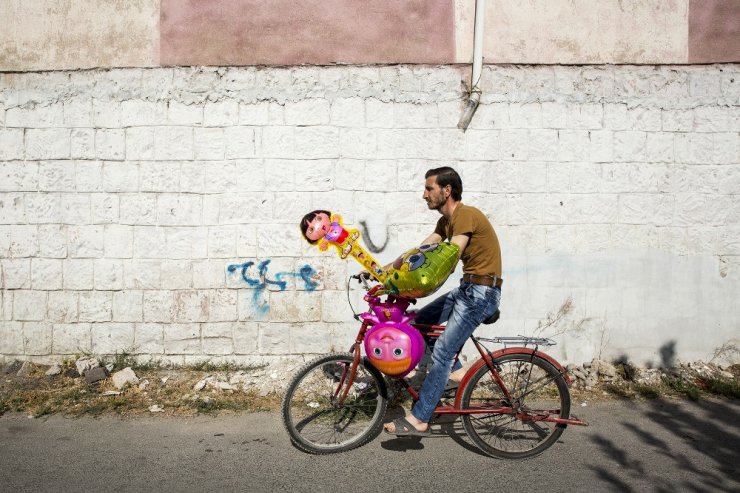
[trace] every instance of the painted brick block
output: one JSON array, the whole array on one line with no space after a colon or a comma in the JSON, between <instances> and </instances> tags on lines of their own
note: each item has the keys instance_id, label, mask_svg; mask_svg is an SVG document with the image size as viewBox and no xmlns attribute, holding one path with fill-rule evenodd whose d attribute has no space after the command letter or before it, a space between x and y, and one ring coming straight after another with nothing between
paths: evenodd
<instances>
[{"instance_id":1,"label":"painted brick block","mask_svg":"<svg viewBox=\"0 0 740 493\"><path fill-rule=\"evenodd\" d=\"M154 159L155 145L155 131L154 127L133 127L125 129L125 155L127 160L150 160Z\"/></svg>"},{"instance_id":2,"label":"painted brick block","mask_svg":"<svg viewBox=\"0 0 740 493\"><path fill-rule=\"evenodd\" d=\"M37 159L41 160L46 159L68 159L71 155L71 130L62 128L55 128L51 129L30 129L25 132L25 158L33 160ZM9 140L10 151L3 151L10 154L10 158L14 159L21 158L17 153L15 148L17 135L11 134L3 138Z\"/></svg>"},{"instance_id":3,"label":"painted brick block","mask_svg":"<svg viewBox=\"0 0 740 493\"><path fill-rule=\"evenodd\" d=\"M44 193L40 194L28 194L25 198L26 218L27 222L32 224L51 223L57 223L61 222L61 198L59 194L53 193Z\"/></svg>"},{"instance_id":4,"label":"painted brick block","mask_svg":"<svg viewBox=\"0 0 740 493\"><path fill-rule=\"evenodd\" d=\"M173 292L169 291L164 291L146 290L143 294L143 318L144 322L160 322L170 324L174 318Z\"/></svg>"},{"instance_id":5,"label":"painted brick block","mask_svg":"<svg viewBox=\"0 0 740 493\"><path fill-rule=\"evenodd\" d=\"M108 291L82 291L79 296L79 320L82 322L109 322L112 318L112 292Z\"/></svg>"},{"instance_id":6,"label":"painted brick block","mask_svg":"<svg viewBox=\"0 0 740 493\"><path fill-rule=\"evenodd\" d=\"M320 354L324 354L331 351L332 345L332 334L331 325L319 323L314 323L310 324L292 324L286 329L290 332L291 353L296 354L309 353Z\"/></svg>"},{"instance_id":7,"label":"painted brick block","mask_svg":"<svg viewBox=\"0 0 740 493\"><path fill-rule=\"evenodd\" d=\"M614 159L618 161L645 161L645 156L646 136L645 132L629 131L620 131L614 133Z\"/></svg>"},{"instance_id":8,"label":"painted brick block","mask_svg":"<svg viewBox=\"0 0 740 493\"><path fill-rule=\"evenodd\" d=\"M319 293L303 291L280 291L270 293L270 320L276 322L304 322L319 321L321 314L321 305Z\"/></svg>"},{"instance_id":9,"label":"painted brick block","mask_svg":"<svg viewBox=\"0 0 740 493\"><path fill-rule=\"evenodd\" d=\"M325 125L330 123L330 103L325 99L307 99L285 106L285 123L292 125Z\"/></svg>"},{"instance_id":10,"label":"painted brick block","mask_svg":"<svg viewBox=\"0 0 740 493\"><path fill-rule=\"evenodd\" d=\"M188 103L172 100L168 106L168 120L170 124L183 125L202 125L204 118L203 106L198 104Z\"/></svg>"},{"instance_id":11,"label":"painted brick block","mask_svg":"<svg viewBox=\"0 0 740 493\"><path fill-rule=\"evenodd\" d=\"M61 222L64 224L90 224L91 220L91 204L90 195L84 194L63 193L61 196L60 212L61 216Z\"/></svg>"},{"instance_id":12,"label":"painted brick block","mask_svg":"<svg viewBox=\"0 0 740 493\"><path fill-rule=\"evenodd\" d=\"M365 99L356 97L354 98L342 98L336 99L331 102L330 115L330 121L332 126L343 127L363 127L365 124Z\"/></svg>"},{"instance_id":13,"label":"painted brick block","mask_svg":"<svg viewBox=\"0 0 740 493\"><path fill-rule=\"evenodd\" d=\"M70 226L68 229L68 250L70 257L79 258L102 257L104 253L104 226Z\"/></svg>"},{"instance_id":14,"label":"painted brick block","mask_svg":"<svg viewBox=\"0 0 740 493\"><path fill-rule=\"evenodd\" d=\"M131 258L133 254L133 249L134 227L115 224L111 224L104 227L104 256L110 258Z\"/></svg>"},{"instance_id":15,"label":"painted brick block","mask_svg":"<svg viewBox=\"0 0 740 493\"><path fill-rule=\"evenodd\" d=\"M376 133L373 129L357 128L341 128L339 135L339 148L341 157L354 159L373 158L376 156L378 146Z\"/></svg>"},{"instance_id":16,"label":"painted brick block","mask_svg":"<svg viewBox=\"0 0 740 493\"><path fill-rule=\"evenodd\" d=\"M52 325L48 323L28 322L24 322L23 326L24 344L24 353L27 355L49 355L52 351Z\"/></svg>"},{"instance_id":17,"label":"painted brick block","mask_svg":"<svg viewBox=\"0 0 740 493\"><path fill-rule=\"evenodd\" d=\"M63 126L63 105L59 103L47 105L38 105L31 107L16 107L8 109L5 116L5 126L10 127L41 128Z\"/></svg>"},{"instance_id":18,"label":"painted brick block","mask_svg":"<svg viewBox=\"0 0 740 493\"><path fill-rule=\"evenodd\" d=\"M15 320L22 321L40 321L46 319L47 303L47 291L18 290L14 292L13 303L13 316Z\"/></svg>"},{"instance_id":19,"label":"painted brick block","mask_svg":"<svg viewBox=\"0 0 740 493\"><path fill-rule=\"evenodd\" d=\"M167 103L163 101L145 101L137 99L130 99L121 102L120 108L121 112L120 122L122 127L139 127L153 125L165 125L167 122Z\"/></svg>"},{"instance_id":20,"label":"painted brick block","mask_svg":"<svg viewBox=\"0 0 740 493\"><path fill-rule=\"evenodd\" d=\"M238 315L238 295L236 291L229 289L218 289L208 291L208 304L209 306L208 321L213 322L233 322L237 321Z\"/></svg>"},{"instance_id":21,"label":"painted brick block","mask_svg":"<svg viewBox=\"0 0 740 493\"><path fill-rule=\"evenodd\" d=\"M200 324L169 324L165 327L164 334L164 350L165 354L202 354L201 343L201 334Z\"/></svg>"},{"instance_id":22,"label":"painted brick block","mask_svg":"<svg viewBox=\"0 0 740 493\"><path fill-rule=\"evenodd\" d=\"M118 290L123 289L124 284L123 271L123 263L121 260L101 259L94 260L94 289L99 290Z\"/></svg>"},{"instance_id":23,"label":"painted brick block","mask_svg":"<svg viewBox=\"0 0 740 493\"><path fill-rule=\"evenodd\" d=\"M39 250L38 233L38 226L15 225L11 230L9 247L5 256L18 258L23 257L32 257L37 256ZM16 202L11 200L11 206Z\"/></svg>"},{"instance_id":24,"label":"painted brick block","mask_svg":"<svg viewBox=\"0 0 740 493\"><path fill-rule=\"evenodd\" d=\"M0 350L7 355L22 355L24 352L24 347L23 326L22 322L2 321L0 324Z\"/></svg>"},{"instance_id":25,"label":"painted brick block","mask_svg":"<svg viewBox=\"0 0 740 493\"><path fill-rule=\"evenodd\" d=\"M0 191L11 191L15 192L26 191L34 191L38 190L38 178L39 164L34 162L11 161L5 162L0 162Z\"/></svg>"},{"instance_id":26,"label":"painted brick block","mask_svg":"<svg viewBox=\"0 0 740 493\"><path fill-rule=\"evenodd\" d=\"M258 348L259 354L289 354L291 349L291 333L289 324L281 323L262 324L259 324Z\"/></svg>"},{"instance_id":27,"label":"painted brick block","mask_svg":"<svg viewBox=\"0 0 740 493\"><path fill-rule=\"evenodd\" d=\"M134 349L136 353L141 354L158 355L164 353L164 327L162 324L150 323L143 323L141 324L135 324L134 333Z\"/></svg>"},{"instance_id":28,"label":"painted brick block","mask_svg":"<svg viewBox=\"0 0 740 493\"><path fill-rule=\"evenodd\" d=\"M95 135L95 158L103 160L119 161L124 159L126 146L125 133L124 129L97 129Z\"/></svg>"},{"instance_id":29,"label":"painted brick block","mask_svg":"<svg viewBox=\"0 0 740 493\"><path fill-rule=\"evenodd\" d=\"M240 125L263 126L269 123L269 112L270 102L259 102L255 103L239 104L239 116L238 120Z\"/></svg>"},{"instance_id":30,"label":"painted brick block","mask_svg":"<svg viewBox=\"0 0 740 493\"><path fill-rule=\"evenodd\" d=\"M202 325L202 349L204 354L226 355L234 353L234 346L233 327L231 323L206 323Z\"/></svg>"},{"instance_id":31,"label":"painted brick block","mask_svg":"<svg viewBox=\"0 0 740 493\"><path fill-rule=\"evenodd\" d=\"M23 141L23 129L17 128L0 128L0 160L23 159L24 152Z\"/></svg>"},{"instance_id":32,"label":"painted brick block","mask_svg":"<svg viewBox=\"0 0 740 493\"><path fill-rule=\"evenodd\" d=\"M160 228L164 232L166 244L164 243L153 245L155 249L166 248L162 254L163 257L168 257L171 259L179 259L202 258L207 257L207 239L208 230L204 227L169 227L165 228ZM160 236L157 241L162 241Z\"/></svg>"},{"instance_id":33,"label":"painted brick block","mask_svg":"<svg viewBox=\"0 0 740 493\"><path fill-rule=\"evenodd\" d=\"M63 258L67 256L67 230L66 226L60 225L40 225L37 231L38 251L40 256L48 258Z\"/></svg>"},{"instance_id":34,"label":"painted brick block","mask_svg":"<svg viewBox=\"0 0 740 493\"><path fill-rule=\"evenodd\" d=\"M197 322L207 322L210 314L210 299L207 291L186 290L184 291L177 291L173 293L173 309L174 321L182 323Z\"/></svg>"},{"instance_id":35,"label":"painted brick block","mask_svg":"<svg viewBox=\"0 0 740 493\"><path fill-rule=\"evenodd\" d=\"M158 197L157 204L157 220L160 225L173 226L191 226L201 224L202 204L202 200L201 196L185 195L163 194Z\"/></svg>"},{"instance_id":36,"label":"painted brick block","mask_svg":"<svg viewBox=\"0 0 740 493\"><path fill-rule=\"evenodd\" d=\"M157 220L157 196L153 194L121 194L119 207L120 219L121 224L155 224Z\"/></svg>"},{"instance_id":37,"label":"painted brick block","mask_svg":"<svg viewBox=\"0 0 740 493\"><path fill-rule=\"evenodd\" d=\"M2 204L2 208L0 210L0 224L21 224L26 222L24 206L24 195L17 193L0 193L0 204Z\"/></svg>"},{"instance_id":38,"label":"painted brick block","mask_svg":"<svg viewBox=\"0 0 740 493\"><path fill-rule=\"evenodd\" d=\"M317 126L313 127L297 127L294 129L295 141L295 157L299 159L317 159L328 158L330 159L339 157L339 129L327 126Z\"/></svg>"},{"instance_id":39,"label":"painted brick block","mask_svg":"<svg viewBox=\"0 0 740 493\"><path fill-rule=\"evenodd\" d=\"M339 291L325 290L321 294L321 318L323 322L344 322L349 323L353 320L352 315L352 311L347 302L347 295L346 291L338 290Z\"/></svg>"},{"instance_id":40,"label":"painted brick block","mask_svg":"<svg viewBox=\"0 0 740 493\"><path fill-rule=\"evenodd\" d=\"M103 166L101 162L93 161L77 161L74 163L75 169L75 176L76 190L82 192L103 192Z\"/></svg>"},{"instance_id":41,"label":"painted brick block","mask_svg":"<svg viewBox=\"0 0 740 493\"><path fill-rule=\"evenodd\" d=\"M44 290L51 290L62 289L63 285L62 263L62 259L50 259L34 258L31 262L31 285L33 289Z\"/></svg>"},{"instance_id":42,"label":"painted brick block","mask_svg":"<svg viewBox=\"0 0 740 493\"><path fill-rule=\"evenodd\" d=\"M63 286L65 290L89 290L93 288L94 270L94 263L92 259L63 259Z\"/></svg>"},{"instance_id":43,"label":"painted brick block","mask_svg":"<svg viewBox=\"0 0 740 493\"><path fill-rule=\"evenodd\" d=\"M134 346L134 324L130 323L97 323L91 325L92 352L97 355L130 353Z\"/></svg>"},{"instance_id":44,"label":"painted brick block","mask_svg":"<svg viewBox=\"0 0 740 493\"><path fill-rule=\"evenodd\" d=\"M115 322L141 322L143 318L143 293L140 291L119 291L113 293L112 306L112 320Z\"/></svg>"},{"instance_id":45,"label":"painted brick block","mask_svg":"<svg viewBox=\"0 0 740 493\"><path fill-rule=\"evenodd\" d=\"M155 127L154 144L154 158L157 160L191 160L194 158L193 137L193 128L185 127L161 126L163 127Z\"/></svg>"},{"instance_id":46,"label":"painted brick block","mask_svg":"<svg viewBox=\"0 0 740 493\"><path fill-rule=\"evenodd\" d=\"M200 160L207 160L224 159L226 145L224 132L224 128L195 128L193 132L195 159Z\"/></svg>"},{"instance_id":47,"label":"painted brick block","mask_svg":"<svg viewBox=\"0 0 740 493\"><path fill-rule=\"evenodd\" d=\"M75 291L50 291L48 294L48 303L47 318L51 323L69 324L77 321L79 316L78 305L79 294Z\"/></svg>"},{"instance_id":48,"label":"painted brick block","mask_svg":"<svg viewBox=\"0 0 740 493\"><path fill-rule=\"evenodd\" d=\"M89 323L56 323L52 325L52 350L54 354L64 355L65 354L75 354L92 353L92 347L91 328Z\"/></svg>"},{"instance_id":49,"label":"painted brick block","mask_svg":"<svg viewBox=\"0 0 740 493\"><path fill-rule=\"evenodd\" d=\"M102 186L104 191L109 192L136 192L139 188L139 168L138 163L132 162L116 162L108 161L103 163L102 172Z\"/></svg>"},{"instance_id":50,"label":"painted brick block","mask_svg":"<svg viewBox=\"0 0 740 493\"><path fill-rule=\"evenodd\" d=\"M82 96L83 97L74 97L63 103L64 125L70 127L93 127L92 112L92 101L90 98Z\"/></svg>"},{"instance_id":51,"label":"painted brick block","mask_svg":"<svg viewBox=\"0 0 740 493\"><path fill-rule=\"evenodd\" d=\"M260 153L256 156L267 158L276 158L291 159L296 156L296 141L295 128L287 126L269 126L263 128L261 132L261 142L259 147Z\"/></svg>"},{"instance_id":52,"label":"painted brick block","mask_svg":"<svg viewBox=\"0 0 740 493\"><path fill-rule=\"evenodd\" d=\"M193 269L192 262L187 261L167 260L161 261L161 288L166 290L173 289L189 289L195 287L193 284Z\"/></svg>"},{"instance_id":53,"label":"painted brick block","mask_svg":"<svg viewBox=\"0 0 740 493\"><path fill-rule=\"evenodd\" d=\"M259 325L255 322L239 322L235 324L229 324L232 328L233 345L235 354L255 354L258 350Z\"/></svg>"},{"instance_id":54,"label":"painted brick block","mask_svg":"<svg viewBox=\"0 0 740 493\"><path fill-rule=\"evenodd\" d=\"M38 164L38 191L52 191L71 192L76 191L76 187L75 164L68 161L43 161ZM26 163L26 167L25 172L26 176L31 176L33 163Z\"/></svg>"},{"instance_id":55,"label":"painted brick block","mask_svg":"<svg viewBox=\"0 0 740 493\"><path fill-rule=\"evenodd\" d=\"M161 281L161 262L157 260L133 260L124 262L124 289L159 289Z\"/></svg>"},{"instance_id":56,"label":"painted brick block","mask_svg":"<svg viewBox=\"0 0 740 493\"><path fill-rule=\"evenodd\" d=\"M2 269L2 285L3 289L31 289L31 259L25 258L23 259L6 259L0 260L0 266Z\"/></svg>"},{"instance_id":57,"label":"painted brick block","mask_svg":"<svg viewBox=\"0 0 740 493\"><path fill-rule=\"evenodd\" d=\"M120 215L120 200L117 194L96 193L90 195L91 220L93 224L118 224Z\"/></svg>"}]
</instances>

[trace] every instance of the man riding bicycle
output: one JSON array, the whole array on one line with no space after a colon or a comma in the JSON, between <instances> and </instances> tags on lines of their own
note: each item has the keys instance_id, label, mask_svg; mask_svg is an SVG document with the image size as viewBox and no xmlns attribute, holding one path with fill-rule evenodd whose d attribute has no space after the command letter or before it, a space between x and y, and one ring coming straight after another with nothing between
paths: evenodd
<instances>
[{"instance_id":1,"label":"man riding bicycle","mask_svg":"<svg viewBox=\"0 0 740 493\"><path fill-rule=\"evenodd\" d=\"M458 245L463 266L463 277L459 286L422 308L415 317L415 323L426 324L440 324L447 322L445 331L433 344L431 356L432 365L420 390L418 400L408 415L384 425L386 432L399 436L429 436L429 425L434 409L445 391L448 379L459 383L465 372L456 355L473 332L483 321L498 311L501 294L502 259L498 238L489 220L479 209L462 203L462 179L452 167L441 167L426 171L423 197L430 209L438 211L442 216L437 222L434 232L424 240L423 244L436 243L445 240Z\"/></svg>"}]
</instances>

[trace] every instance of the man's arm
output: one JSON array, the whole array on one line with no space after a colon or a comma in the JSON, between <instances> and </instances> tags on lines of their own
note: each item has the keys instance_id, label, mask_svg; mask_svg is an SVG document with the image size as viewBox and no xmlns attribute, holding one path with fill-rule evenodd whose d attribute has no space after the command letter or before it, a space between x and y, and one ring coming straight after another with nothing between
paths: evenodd
<instances>
[{"instance_id":1,"label":"man's arm","mask_svg":"<svg viewBox=\"0 0 740 493\"><path fill-rule=\"evenodd\" d=\"M419 244L423 245L428 244L439 243L443 240L442 236L437 233L433 233L425 239L422 243Z\"/></svg>"},{"instance_id":2,"label":"man's arm","mask_svg":"<svg viewBox=\"0 0 740 493\"><path fill-rule=\"evenodd\" d=\"M461 257L463 253L469 242L470 237L466 233L461 235L456 235L451 238L451 242L459 246L460 250L459 256Z\"/></svg>"}]
</instances>

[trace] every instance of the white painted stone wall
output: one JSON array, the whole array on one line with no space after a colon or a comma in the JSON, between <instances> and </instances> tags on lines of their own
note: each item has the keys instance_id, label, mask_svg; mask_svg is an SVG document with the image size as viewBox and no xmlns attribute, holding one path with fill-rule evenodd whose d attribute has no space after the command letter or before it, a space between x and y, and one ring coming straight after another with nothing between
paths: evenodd
<instances>
[{"instance_id":1,"label":"white painted stone wall","mask_svg":"<svg viewBox=\"0 0 740 493\"><path fill-rule=\"evenodd\" d=\"M0 358L47 361L82 353L107 354L124 351L178 364L199 361L271 362L349 348L357 329L346 300L346 276L360 268L302 242L297 224L304 213L318 207L341 212L348 227L366 223L365 237L385 249L375 256L384 264L425 237L438 217L420 200L425 169L451 163L463 174L464 201L485 210L498 230L504 253L504 284L501 322L481 329L480 334L553 336L560 344L550 352L565 362L581 363L595 357L652 365L694 360L737 361L740 332L740 65L709 66L488 66L483 70L483 101L466 134L455 128L461 111L461 84L469 71L450 67L161 68L0 74ZM573 307L555 326L537 329L570 298ZM355 310L360 306L359 291L351 292Z\"/></svg>"}]
</instances>

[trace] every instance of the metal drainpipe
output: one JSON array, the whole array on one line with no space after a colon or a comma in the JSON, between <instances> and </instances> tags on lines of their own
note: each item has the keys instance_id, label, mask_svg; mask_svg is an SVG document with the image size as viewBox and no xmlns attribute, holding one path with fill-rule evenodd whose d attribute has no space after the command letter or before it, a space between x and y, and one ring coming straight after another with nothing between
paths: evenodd
<instances>
[{"instance_id":1,"label":"metal drainpipe","mask_svg":"<svg viewBox=\"0 0 740 493\"><path fill-rule=\"evenodd\" d=\"M457 125L457 127L465 131L470 123L471 119L479 104L481 91L478 85L480 80L482 68L483 54L483 38L485 11L485 0L476 0L474 34L473 61L472 75L471 79L470 90L467 103L462 115Z\"/></svg>"}]
</instances>

